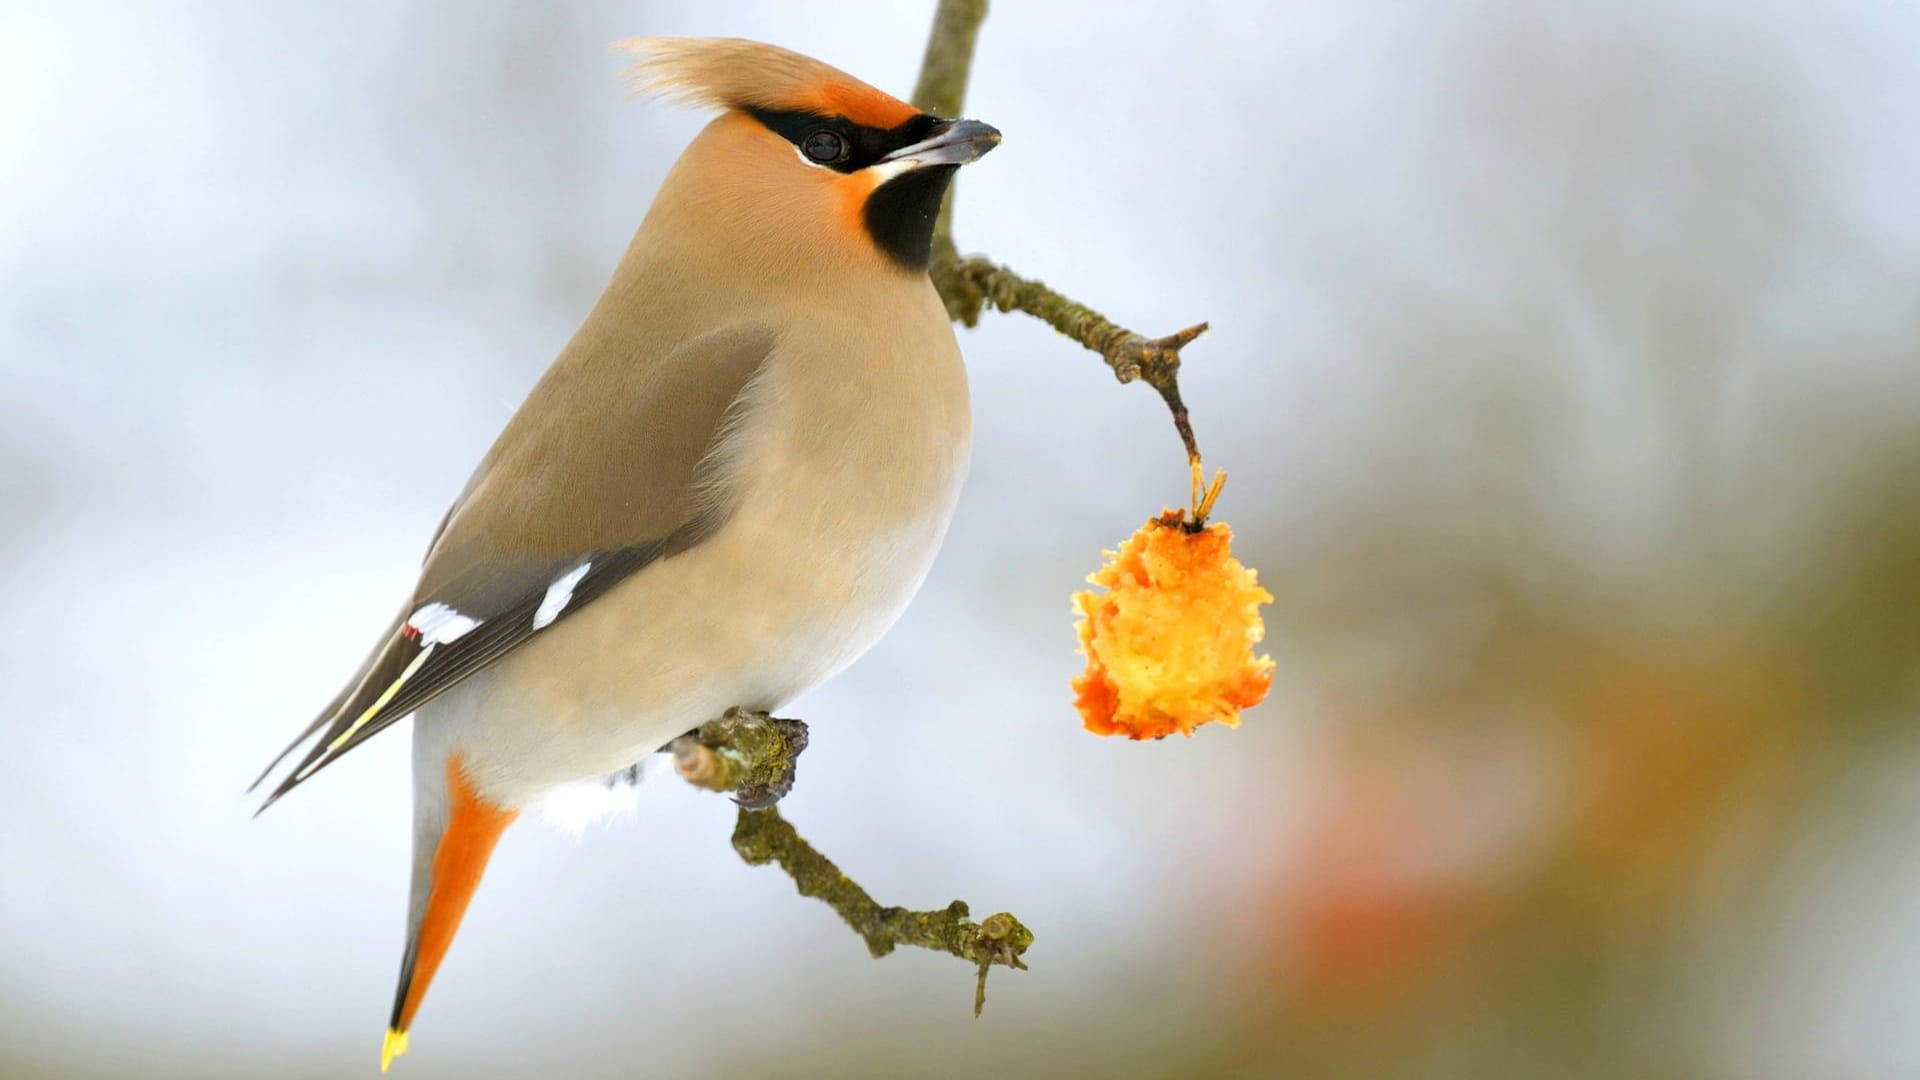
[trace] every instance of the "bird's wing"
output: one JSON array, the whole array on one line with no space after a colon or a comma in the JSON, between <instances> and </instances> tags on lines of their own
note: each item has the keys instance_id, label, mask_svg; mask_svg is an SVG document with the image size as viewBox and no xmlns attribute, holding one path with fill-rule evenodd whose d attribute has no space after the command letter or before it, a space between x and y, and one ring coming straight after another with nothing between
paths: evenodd
<instances>
[{"instance_id":1,"label":"bird's wing","mask_svg":"<svg viewBox=\"0 0 1920 1080\"><path fill-rule=\"evenodd\" d=\"M776 342L772 329L748 323L702 335L653 362L636 362L613 369L569 349L540 383L495 444L439 529L412 599L346 688L265 771L255 785L317 731L320 737L262 805L261 810L368 738L586 605L646 566L698 544L725 520L733 505L731 446L753 411L755 375L764 370Z\"/></svg>"}]
</instances>

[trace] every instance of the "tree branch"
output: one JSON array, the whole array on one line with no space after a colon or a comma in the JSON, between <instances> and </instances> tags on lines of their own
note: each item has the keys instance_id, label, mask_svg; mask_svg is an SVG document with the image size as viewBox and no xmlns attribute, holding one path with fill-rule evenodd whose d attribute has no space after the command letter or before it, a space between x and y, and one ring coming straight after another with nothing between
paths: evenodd
<instances>
[{"instance_id":1,"label":"tree branch","mask_svg":"<svg viewBox=\"0 0 1920 1080\"><path fill-rule=\"evenodd\" d=\"M1033 934L1010 913L1000 912L976 924L969 917L969 906L961 899L935 911L915 911L877 904L867 892L801 837L775 808L756 811L740 809L732 840L735 850L750 865L778 864L794 881L801 895L822 899L863 938L875 959L889 954L900 944L949 953L978 966L974 1010L977 1018L984 1005L987 973L995 963L1025 971L1022 955L1033 940Z\"/></svg>"},{"instance_id":2,"label":"tree branch","mask_svg":"<svg viewBox=\"0 0 1920 1080\"><path fill-rule=\"evenodd\" d=\"M941 0L937 7L921 69L911 100L915 107L932 116L958 118L962 113L979 29L988 12L988 0Z\"/></svg>"},{"instance_id":3,"label":"tree branch","mask_svg":"<svg viewBox=\"0 0 1920 1080\"><path fill-rule=\"evenodd\" d=\"M984 307L1033 315L1086 348L1100 354L1122 384L1138 379L1153 387L1167 404L1190 462L1197 463L1201 456L1177 382L1182 348L1208 331L1204 322L1164 337L1150 338L1117 325L1098 312L1030 278L978 256L962 258L952 237L954 191L950 186L936 222L929 273L952 319L973 328ZM912 102L916 108L935 116L960 117L979 29L988 11L987 0L940 0Z\"/></svg>"},{"instance_id":4,"label":"tree branch","mask_svg":"<svg viewBox=\"0 0 1920 1080\"><path fill-rule=\"evenodd\" d=\"M951 315L969 327L976 325L983 305L1005 312L1022 312L1034 316L1086 348L1101 355L1122 384L1140 379L1157 390L1167 405L1190 461L1199 461L1200 453L1177 382L1182 348L1206 333L1210 326L1203 322L1164 337L1150 339L1117 325L1102 314L1063 295L1035 279L1026 278L979 256L932 264L930 271Z\"/></svg>"},{"instance_id":5,"label":"tree branch","mask_svg":"<svg viewBox=\"0 0 1920 1080\"><path fill-rule=\"evenodd\" d=\"M880 905L831 861L806 842L772 805L791 788L797 756L807 747L806 724L737 709L668 745L682 778L709 790L735 793L740 806L732 840L735 851L751 866L775 863L791 877L801 895L823 900L864 940L873 958L884 957L901 944L945 952L978 966L974 1010L977 1017L984 1004L987 972L995 964L1025 970L1022 958L1034 935L1011 913L1001 912L975 924L966 903L957 899L941 910L919 911Z\"/></svg>"}]
</instances>

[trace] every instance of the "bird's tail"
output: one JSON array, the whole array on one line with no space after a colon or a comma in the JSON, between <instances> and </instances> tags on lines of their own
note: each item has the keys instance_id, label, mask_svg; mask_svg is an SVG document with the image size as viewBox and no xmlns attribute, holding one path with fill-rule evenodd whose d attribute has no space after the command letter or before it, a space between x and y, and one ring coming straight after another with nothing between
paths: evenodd
<instances>
[{"instance_id":1,"label":"bird's tail","mask_svg":"<svg viewBox=\"0 0 1920 1080\"><path fill-rule=\"evenodd\" d=\"M382 1052L382 1072L407 1049L408 1032L420 1005L473 897L498 839L517 816L517 810L495 806L480 799L467 779L457 754L446 759L444 791L425 783L416 786L414 857L407 941L388 1030Z\"/></svg>"}]
</instances>

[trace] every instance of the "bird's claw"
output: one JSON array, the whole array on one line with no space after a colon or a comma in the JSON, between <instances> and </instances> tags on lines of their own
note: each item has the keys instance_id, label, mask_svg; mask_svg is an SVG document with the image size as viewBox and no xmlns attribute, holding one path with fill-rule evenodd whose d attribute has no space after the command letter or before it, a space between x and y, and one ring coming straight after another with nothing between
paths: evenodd
<instances>
[{"instance_id":1,"label":"bird's claw","mask_svg":"<svg viewBox=\"0 0 1920 1080\"><path fill-rule=\"evenodd\" d=\"M771 717L767 714L736 709L669 744L681 777L698 786L731 793L736 804L751 811L773 807L793 789L796 761L808 742L808 728L802 721Z\"/></svg>"},{"instance_id":2,"label":"bird's claw","mask_svg":"<svg viewBox=\"0 0 1920 1080\"><path fill-rule=\"evenodd\" d=\"M795 781L797 756L807 747L808 730L803 721L765 717L780 738L781 750L772 760L762 763L760 768L749 768L749 775L753 779L736 790L732 798L742 809L763 810L773 806L791 792Z\"/></svg>"}]
</instances>

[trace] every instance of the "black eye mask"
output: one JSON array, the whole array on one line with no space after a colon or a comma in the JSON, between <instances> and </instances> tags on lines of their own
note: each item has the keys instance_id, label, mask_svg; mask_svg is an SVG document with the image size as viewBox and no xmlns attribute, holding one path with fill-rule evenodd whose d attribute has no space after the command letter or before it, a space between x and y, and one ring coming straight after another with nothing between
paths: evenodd
<instances>
[{"instance_id":1,"label":"black eye mask","mask_svg":"<svg viewBox=\"0 0 1920 1080\"><path fill-rule=\"evenodd\" d=\"M885 129L857 124L843 116L826 117L807 111L753 108L747 111L765 126L795 145L811 160L844 173L856 172L873 164L894 151L929 138L942 121L922 113L892 128ZM809 151L825 149L826 140L809 141L810 136L826 131L840 138L843 151L837 160L822 160Z\"/></svg>"}]
</instances>

